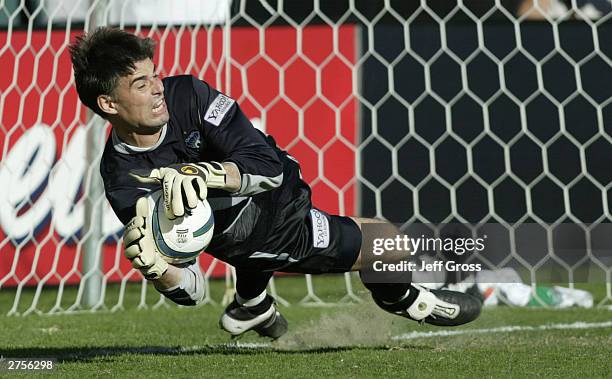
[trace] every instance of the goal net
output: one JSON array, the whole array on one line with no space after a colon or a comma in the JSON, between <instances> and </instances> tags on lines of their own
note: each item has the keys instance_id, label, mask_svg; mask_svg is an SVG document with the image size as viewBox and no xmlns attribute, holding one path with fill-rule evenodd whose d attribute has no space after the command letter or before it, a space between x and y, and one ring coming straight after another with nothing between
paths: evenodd
<instances>
[{"instance_id":1,"label":"goal net","mask_svg":"<svg viewBox=\"0 0 612 379\"><path fill-rule=\"evenodd\" d=\"M236 99L256 127L270 134L301 163L304 179L312 186L314 205L333 214L386 218L404 228L415 223L461 223L467 225L497 225L502 236L493 253L479 259L487 269L515 267L531 285L546 279L572 287L576 282L597 283L606 288L603 303L612 299L612 242L609 237L612 142L612 23L610 10L574 1L343 1L165 1L63 0L31 1L7 0L0 3L0 133L3 143L0 167L0 314L18 315L165 306L169 304L124 260L121 244L122 227L104 197L98 172L99 158L110 126L84 109L76 95L67 47L77 35L98 25L114 25L157 40L158 47L155 60L161 75L193 74ZM270 288L282 303L321 304L361 300L352 274L323 278L304 277L276 278L299 281L297 296L286 295L272 283ZM225 302L233 286L232 268L204 254L200 259L209 287L207 302Z\"/></svg>"}]
</instances>

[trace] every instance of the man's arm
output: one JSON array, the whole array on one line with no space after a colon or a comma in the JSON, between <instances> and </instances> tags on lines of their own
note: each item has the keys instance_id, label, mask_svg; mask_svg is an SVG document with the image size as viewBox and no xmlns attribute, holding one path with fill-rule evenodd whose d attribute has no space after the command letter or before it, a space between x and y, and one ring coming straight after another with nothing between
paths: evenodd
<instances>
[{"instance_id":1,"label":"man's arm","mask_svg":"<svg viewBox=\"0 0 612 379\"><path fill-rule=\"evenodd\" d=\"M125 256L131 261L133 267L139 270L147 279L153 283L156 289L169 299L181 305L195 305L202 301L205 295L205 288L201 271L196 262L179 267L168 264L158 250L152 231L151 216L146 198L142 197L136 202L136 214L126 226L123 239Z\"/></svg>"},{"instance_id":2,"label":"man's arm","mask_svg":"<svg viewBox=\"0 0 612 379\"><path fill-rule=\"evenodd\" d=\"M181 281L183 276L182 269L173 265L169 264L167 270L157 279L152 279L150 280L153 284L157 290L162 291L170 289L175 287L179 285Z\"/></svg>"},{"instance_id":3,"label":"man's arm","mask_svg":"<svg viewBox=\"0 0 612 379\"><path fill-rule=\"evenodd\" d=\"M160 183L162 188L165 214L169 219L184 216L186 208L191 209L195 208L199 201L207 198L208 188L221 189L233 193L241 190L241 178L240 171L235 163L231 162L220 163L212 161L210 162L188 163L178 163L163 167L151 169L136 169L130 171L130 175L141 183Z\"/></svg>"},{"instance_id":4,"label":"man's arm","mask_svg":"<svg viewBox=\"0 0 612 379\"><path fill-rule=\"evenodd\" d=\"M231 193L235 192L239 190L241 185L241 176L238 167L235 163L231 162L224 162L222 164L225 169L227 174L225 187L221 188Z\"/></svg>"},{"instance_id":5,"label":"man's arm","mask_svg":"<svg viewBox=\"0 0 612 379\"><path fill-rule=\"evenodd\" d=\"M283 180L283 166L275 150L267 141L265 135L255 128L235 101L229 97L217 91L198 79L193 77L193 86L196 103L195 118L199 119L207 147L215 158L221 161L224 165L231 162L236 165L239 182L238 189L230 192L235 196L250 196L279 187Z\"/></svg>"}]
</instances>

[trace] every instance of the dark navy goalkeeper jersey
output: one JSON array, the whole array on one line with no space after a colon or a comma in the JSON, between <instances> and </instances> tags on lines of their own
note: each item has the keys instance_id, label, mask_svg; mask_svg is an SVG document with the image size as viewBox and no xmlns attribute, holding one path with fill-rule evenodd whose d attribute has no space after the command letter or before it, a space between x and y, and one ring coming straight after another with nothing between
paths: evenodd
<instances>
[{"instance_id":1,"label":"dark navy goalkeeper jersey","mask_svg":"<svg viewBox=\"0 0 612 379\"><path fill-rule=\"evenodd\" d=\"M163 82L165 99L170 116L168 123L163 128L159 141L153 147L141 148L128 145L120 140L113 131L108 138L100 165L106 195L116 215L126 225L135 214L135 206L137 199L161 188L160 184L142 184L127 174L134 169L163 167L176 163L213 161L236 163L242 177L240 190L233 193L217 189L208 189L208 200L213 210L215 219L215 230L213 239L207 251L220 258L231 262L231 256L251 251L265 242L276 231L283 230L282 224L292 218L305 217L295 214L295 203L306 186L299 177L299 165L275 144L273 139L254 128L236 102L193 76L186 75L165 78Z\"/></svg>"}]
</instances>

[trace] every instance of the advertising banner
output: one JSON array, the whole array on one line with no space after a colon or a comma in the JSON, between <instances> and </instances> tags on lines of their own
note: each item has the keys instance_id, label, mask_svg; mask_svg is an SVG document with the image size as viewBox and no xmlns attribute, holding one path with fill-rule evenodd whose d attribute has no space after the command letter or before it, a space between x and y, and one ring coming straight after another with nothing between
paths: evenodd
<instances>
[{"instance_id":1,"label":"advertising banner","mask_svg":"<svg viewBox=\"0 0 612 379\"><path fill-rule=\"evenodd\" d=\"M85 108L79 101L73 83L71 64L67 47L81 31L41 30L29 34L25 31L0 32L0 65L3 69L0 78L0 137L4 143L0 165L0 278L2 286L15 285L25 280L29 286L43 280L46 284L75 283L81 279L80 271L86 203L92 201L103 207L102 270L110 281L121 280L131 269L119 243L123 228L105 199L89 199L87 184L91 175L99 175L98 162L86 162L87 133ZM186 29L172 28L140 32L155 39L158 44L156 62L162 76L190 73L236 99L255 126L273 135L279 145L301 162L303 178L312 185L314 205L331 213L350 214L354 212L356 112L352 74L355 57L354 26L343 26L336 30L326 26L307 26L298 32L292 27L274 26L262 33L254 28L232 28L230 50L223 50L223 31L219 28L208 30L201 28ZM214 275L225 274L223 265L216 265ZM204 256L201 263L207 267L212 258ZM139 274L130 278L139 281ZM229 64L230 75L225 74Z\"/></svg>"}]
</instances>

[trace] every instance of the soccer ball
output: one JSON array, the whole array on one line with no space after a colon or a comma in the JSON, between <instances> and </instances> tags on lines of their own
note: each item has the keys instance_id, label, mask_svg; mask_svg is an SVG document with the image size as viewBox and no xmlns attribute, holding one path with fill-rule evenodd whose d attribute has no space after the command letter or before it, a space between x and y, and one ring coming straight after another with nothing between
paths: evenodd
<instances>
[{"instance_id":1,"label":"soccer ball","mask_svg":"<svg viewBox=\"0 0 612 379\"><path fill-rule=\"evenodd\" d=\"M189 210L185 216L170 220L165 216L162 192L158 191L151 194L147 197L151 218L152 230L157 247L164 259L167 263L178 264L188 262L200 255L209 244L212 238L214 229L214 219L211 207L206 200L200 201L196 208Z\"/></svg>"}]
</instances>

